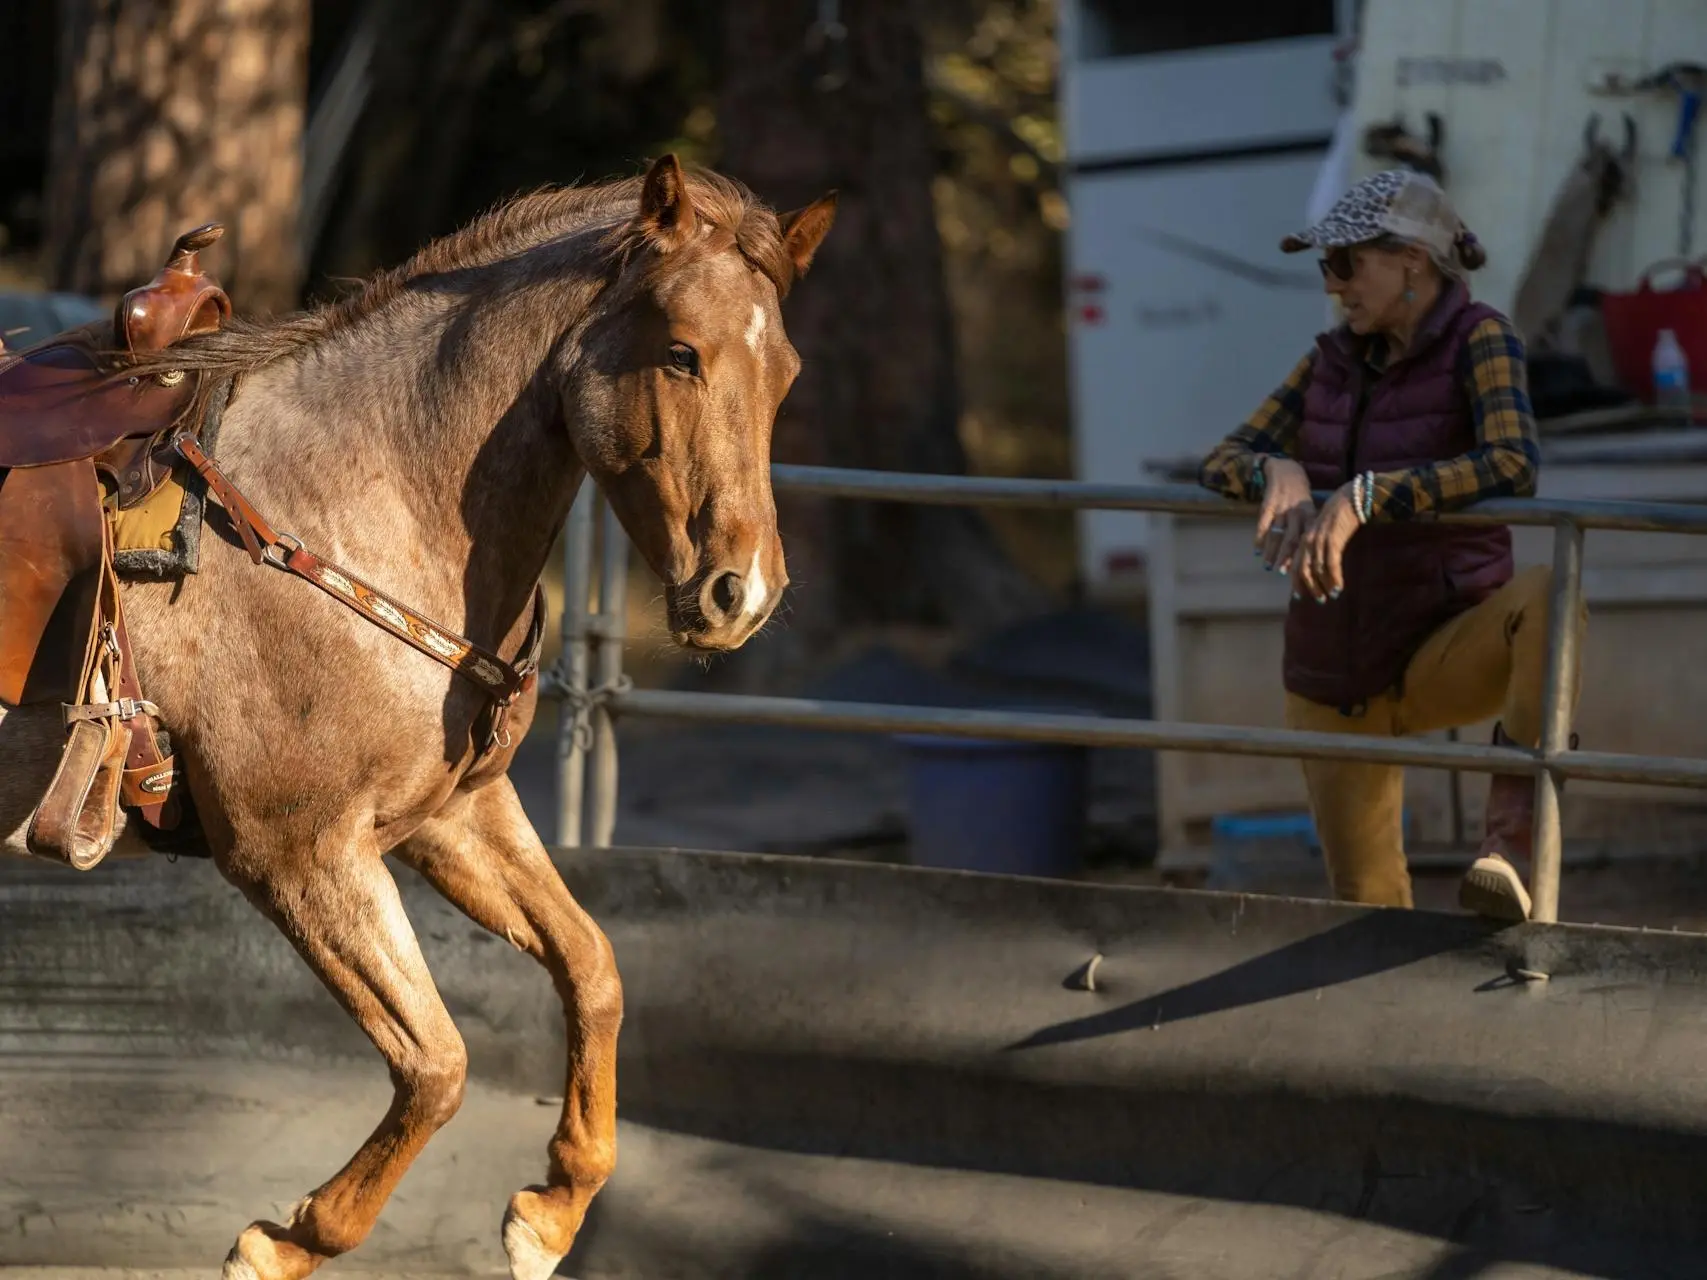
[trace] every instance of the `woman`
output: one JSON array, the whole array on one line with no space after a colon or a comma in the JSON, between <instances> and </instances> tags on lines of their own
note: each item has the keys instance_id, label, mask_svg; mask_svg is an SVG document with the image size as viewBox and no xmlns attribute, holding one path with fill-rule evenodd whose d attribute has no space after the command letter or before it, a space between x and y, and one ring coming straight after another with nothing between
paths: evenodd
<instances>
[{"instance_id":1,"label":"woman","mask_svg":"<svg viewBox=\"0 0 1707 1280\"><path fill-rule=\"evenodd\" d=\"M1509 529L1445 524L1422 518L1496 496L1533 494L1539 458L1522 342L1503 314L1471 300L1464 277L1487 257L1437 184L1424 175L1395 169L1355 184L1316 225L1281 242L1284 252L1318 249L1324 284L1345 322L1320 338L1279 389L1205 460L1201 483L1237 499L1259 504L1255 555L1294 582L1285 632L1286 723L1296 729L1393 736L1467 725L1497 716L1494 742L1536 747L1541 728L1550 572L1544 567L1514 573ZM1303 772L1335 894L1355 902L1410 907L1412 895L1402 840L1403 774L1397 766L1351 761L1307 761ZM1527 919L1531 903L1518 869L1530 860L1533 780L1496 774L1490 783L1485 840L1459 891L1466 908L1504 919ZM1333 492L1317 512L1311 489Z\"/></svg>"}]
</instances>

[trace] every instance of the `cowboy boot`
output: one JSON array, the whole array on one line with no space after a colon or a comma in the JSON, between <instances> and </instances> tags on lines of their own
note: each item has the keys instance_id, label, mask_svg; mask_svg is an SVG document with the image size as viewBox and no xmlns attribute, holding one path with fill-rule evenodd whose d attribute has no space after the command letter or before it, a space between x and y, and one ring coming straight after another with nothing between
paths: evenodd
<instances>
[{"instance_id":1,"label":"cowboy boot","mask_svg":"<svg viewBox=\"0 0 1707 1280\"><path fill-rule=\"evenodd\" d=\"M1459 902L1463 908L1486 917L1517 922L1528 920L1532 905L1522 872L1528 871L1532 861L1535 782L1530 776L1497 774L1491 776L1485 819L1485 834L1477 858L1460 883ZM1520 746L1506 735L1501 724L1496 724L1492 738L1494 746ZM1572 750L1576 749L1578 738L1574 732L1568 741Z\"/></svg>"},{"instance_id":2,"label":"cowboy boot","mask_svg":"<svg viewBox=\"0 0 1707 1280\"><path fill-rule=\"evenodd\" d=\"M1518 868L1528 869L1532 854L1535 784L1532 776L1497 774L1491 776L1485 819L1485 834L1477 858L1460 883L1459 905L1475 914L1508 921L1525 921L1530 917L1531 899ZM1506 735L1501 724L1496 724L1491 742L1501 747L1518 745Z\"/></svg>"}]
</instances>

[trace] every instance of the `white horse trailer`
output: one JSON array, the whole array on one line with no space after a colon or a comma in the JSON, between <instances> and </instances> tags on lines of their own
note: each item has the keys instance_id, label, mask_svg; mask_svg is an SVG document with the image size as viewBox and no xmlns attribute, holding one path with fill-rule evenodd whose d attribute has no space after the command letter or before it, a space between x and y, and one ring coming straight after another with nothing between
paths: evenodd
<instances>
[{"instance_id":1,"label":"white horse trailer","mask_svg":"<svg viewBox=\"0 0 1707 1280\"><path fill-rule=\"evenodd\" d=\"M1076 468L1080 480L1140 483L1147 465L1206 450L1253 408L1289 368L1325 315L1319 277L1311 262L1280 258L1277 242L1302 223L1343 109L1334 51L1350 17L1346 0L1231 0L1194 6L1138 5L1127 0L1063 0L1061 14L1062 99L1069 170L1068 313ZM1081 576L1091 594L1106 597L1141 591L1150 521L1138 513L1086 512L1080 522Z\"/></svg>"},{"instance_id":2,"label":"white horse trailer","mask_svg":"<svg viewBox=\"0 0 1707 1280\"><path fill-rule=\"evenodd\" d=\"M1629 291L1648 266L1707 247L1707 205L1691 167L1674 154L1681 112L1678 93L1636 88L1673 65L1707 64L1707 0L1368 0L1359 7L1355 56L1343 63L1352 87L1324 188L1341 186L1390 163L1365 152L1364 130L1397 120L1420 134L1429 115L1439 117L1446 188L1491 255L1472 283L1478 297L1509 312L1556 198L1582 153L1588 121L1622 145L1626 115L1636 130L1630 191L1597 229L1586 266L1587 283ZM1080 458L1086 478L1135 480L1146 461L1177 465L1202 452L1260 401L1326 321L1312 264L1303 260L1314 295L1258 285L1149 247L1135 248L1131 227L1201 225L1196 238L1225 248L1242 227L1242 250L1267 270L1284 263L1274 241L1302 216L1318 155L1288 156L1290 189L1254 162L1220 162L1239 176L1220 179L1216 167L1134 170L1126 178L1202 186L1201 205L1191 206L1169 188L1122 203L1096 171L1076 175L1074 269L1117 259L1106 321L1074 324ZM1254 569L1246 523L1156 516L1144 530L1112 520L1085 526L1086 571L1109 581L1108 559L1143 547L1156 715L1161 720L1278 725L1284 719L1279 669L1288 584ZM1707 614L1707 546L1698 539L1643 533L1594 533L1586 540L1584 589L1591 612L1577 725L1585 749L1707 756L1707 669L1698 661ZM1541 498L1707 502L1707 431L1572 424L1543 420ZM1159 753L1157 786L1162 865L1200 868L1209 858L1217 816L1300 812L1307 802L1297 763ZM1707 811L1691 793L1664 794L1613 783L1574 783L1564 801L1567 858L1693 852L1707 846ZM1483 786L1478 778L1456 790L1446 773L1411 770L1406 784L1413 861L1435 855L1455 866L1478 837ZM1261 107L1278 137L1320 86L1306 73L1310 37L1155 59L1297 58L1290 90L1248 74L1251 119ZM1159 334L1133 326L1136 297L1210 291L1228 313ZM1080 148L1096 139L1091 71L1123 64L1078 58L1069 103ZM1517 531L1518 564L1549 564L1552 542L1542 530ZM1084 0L1077 7L1081 52L1092 30ZM1490 724L1465 728L1464 740L1487 742Z\"/></svg>"}]
</instances>

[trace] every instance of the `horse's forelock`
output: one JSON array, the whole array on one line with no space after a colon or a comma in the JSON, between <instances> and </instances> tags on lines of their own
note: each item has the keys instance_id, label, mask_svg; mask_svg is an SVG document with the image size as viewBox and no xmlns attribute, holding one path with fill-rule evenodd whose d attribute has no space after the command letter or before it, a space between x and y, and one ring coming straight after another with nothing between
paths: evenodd
<instances>
[{"instance_id":1,"label":"horse's forelock","mask_svg":"<svg viewBox=\"0 0 1707 1280\"><path fill-rule=\"evenodd\" d=\"M708 225L708 234L691 248L658 255L648 263L647 273L655 279L682 268L701 254L722 252L733 246L746 262L772 282L780 298L787 296L798 275L784 240L781 225L775 213L758 201L744 185L709 170L690 169L687 174L689 195L696 215ZM615 228L611 241L613 252L626 261L652 247L647 229L630 220Z\"/></svg>"},{"instance_id":2,"label":"horse's forelock","mask_svg":"<svg viewBox=\"0 0 1707 1280\"><path fill-rule=\"evenodd\" d=\"M787 249L779 221L775 214L761 206L754 205L749 207L736 233L737 246L744 257L772 281L780 298L787 296L797 276L796 266Z\"/></svg>"}]
</instances>

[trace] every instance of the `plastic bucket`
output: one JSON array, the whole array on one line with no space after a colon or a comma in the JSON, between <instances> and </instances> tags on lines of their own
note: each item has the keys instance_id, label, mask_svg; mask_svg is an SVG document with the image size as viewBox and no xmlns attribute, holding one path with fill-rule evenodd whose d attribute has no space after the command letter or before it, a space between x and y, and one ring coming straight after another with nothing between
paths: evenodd
<instances>
[{"instance_id":1,"label":"plastic bucket","mask_svg":"<svg viewBox=\"0 0 1707 1280\"><path fill-rule=\"evenodd\" d=\"M1205 888L1257 892L1283 890L1303 893L1321 888L1324 872L1314 821L1308 812L1216 815L1211 821L1212 865Z\"/></svg>"},{"instance_id":2,"label":"plastic bucket","mask_svg":"<svg viewBox=\"0 0 1707 1280\"><path fill-rule=\"evenodd\" d=\"M1083 747L903 734L896 739L906 748L912 858L915 865L1036 876L1057 876L1073 873L1081 866L1085 829L1088 787L1087 755Z\"/></svg>"}]
</instances>

